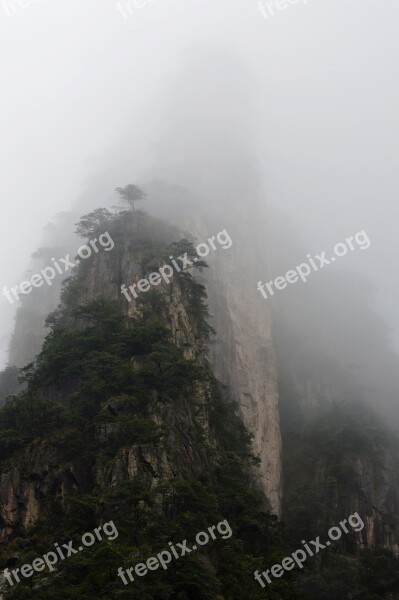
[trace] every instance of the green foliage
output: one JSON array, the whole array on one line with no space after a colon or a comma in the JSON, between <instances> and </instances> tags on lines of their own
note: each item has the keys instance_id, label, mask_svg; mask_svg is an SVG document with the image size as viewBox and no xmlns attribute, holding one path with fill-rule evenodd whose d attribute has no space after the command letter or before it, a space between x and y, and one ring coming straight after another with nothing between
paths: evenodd
<instances>
[{"instance_id":1,"label":"green foliage","mask_svg":"<svg viewBox=\"0 0 399 600\"><path fill-rule=\"evenodd\" d=\"M146 194L138 187L132 184L128 184L123 188L120 187L116 188L117 193L118 193L122 200L126 202L130 206L132 210L134 210L136 202L141 200L145 198Z\"/></svg>"},{"instance_id":2,"label":"green foliage","mask_svg":"<svg viewBox=\"0 0 399 600\"><path fill-rule=\"evenodd\" d=\"M3 459L8 456L14 451L27 445L38 439L48 439L60 426L64 425L67 420L66 412L59 404L43 398L39 398L32 395L27 392L23 392L19 396L11 398L6 401L5 405L0 412L0 455Z\"/></svg>"},{"instance_id":3,"label":"green foliage","mask_svg":"<svg viewBox=\"0 0 399 600\"><path fill-rule=\"evenodd\" d=\"M108 481L120 472L112 485L94 486L66 495L57 491L41 500L41 519L30 532L37 541L37 555L45 553L54 541L73 540L79 545L79 535L112 518L120 533L115 541L105 541L58 564L57 574L35 574L35 598L120 598L200 600L265 597L263 591L253 580L253 572L282 549L284 535L275 519L265 510L263 498L254 485L252 471L257 463L250 455L250 439L233 405L225 397L205 358L206 342L211 330L206 322L207 311L205 290L188 271L178 274L177 280L196 340L196 360L187 359L184 348L178 346L170 330L168 308L164 295L150 292L137 303L141 313L134 317L124 316L119 303L100 298L86 303L78 302L83 276L81 270L66 285L62 306L47 320L50 332L37 359L22 371L27 390L9 401L0 413L0 438L5 457L17 459L19 450L44 443L61 457L65 477L73 477L70 464L76 472L99 473ZM125 588L116 574L118 566L129 567L168 547L168 541L180 542L226 519L234 531L233 538L213 540L199 551ZM162 264L164 255L187 253L193 258L194 249L188 240L165 246L162 252L140 232L137 242L145 246L146 260ZM111 235L124 244L140 215L136 212L123 228L117 218L109 227ZM125 452L132 453L137 464L137 474L129 479L118 467ZM158 480L158 461L176 471L169 479ZM24 598L30 587L24 582L11 591L10 598ZM98 219L109 216L97 213L85 222L85 232L94 232ZM27 559L24 551L18 563Z\"/></svg>"},{"instance_id":4,"label":"green foliage","mask_svg":"<svg viewBox=\"0 0 399 600\"><path fill-rule=\"evenodd\" d=\"M281 524L268 510L263 496L256 485L258 461L250 452L251 439L231 401L214 376L205 355L210 334L205 288L193 277L194 269L207 266L200 260L192 268L176 274L169 290L178 285L195 342L192 355L174 339L171 331L169 295L152 289L137 300L135 316L128 316L121 302L101 298L83 303L84 279L90 266L87 260L66 284L61 307L47 319L50 332L36 361L22 370L26 389L8 400L0 412L0 453L7 466L16 466L27 480L26 456L40 451L47 457L48 481L54 482L51 493L43 494L39 485L36 499L41 508L39 521L28 531L37 546L19 551L18 567L49 551L54 543L72 540L77 548L82 534L112 519L120 532L115 541L105 539L57 564L57 573L40 573L12 588L6 598L48 600L68 599L207 600L332 600L352 598L375 600L398 588L399 563L388 551L359 554L350 534L317 561L309 560L303 571L294 570L264 589L254 580L254 570L265 571L301 546L301 540L318 536L350 514L350 491L356 484L354 465L359 456L373 466L376 478L388 443L372 416L346 405L330 407L309 420L282 385L282 411L284 435L286 492L285 523ZM189 240L171 241L171 230L139 211L114 217L102 208L82 218L79 231L85 238L107 229L115 242L115 249L106 260L119 286L125 251L134 252L143 275L180 255L193 259L196 251ZM117 578L117 567L130 568L185 538L192 547L194 535L226 519L234 534L224 539L219 535L197 551L126 586ZM1 556L1 567L17 546L17 534L26 533L17 530ZM139 190L120 189L133 208ZM60 483L69 482L67 493Z\"/></svg>"},{"instance_id":5,"label":"green foliage","mask_svg":"<svg viewBox=\"0 0 399 600\"><path fill-rule=\"evenodd\" d=\"M21 384L19 381L19 368L12 366L7 366L0 374L0 406L4 403L7 397L11 395L16 394L21 390Z\"/></svg>"},{"instance_id":6,"label":"green foliage","mask_svg":"<svg viewBox=\"0 0 399 600\"><path fill-rule=\"evenodd\" d=\"M76 233L81 237L86 239L91 237L99 233L103 233L107 227L108 223L112 216L108 209L100 208L82 217L77 225Z\"/></svg>"}]
</instances>

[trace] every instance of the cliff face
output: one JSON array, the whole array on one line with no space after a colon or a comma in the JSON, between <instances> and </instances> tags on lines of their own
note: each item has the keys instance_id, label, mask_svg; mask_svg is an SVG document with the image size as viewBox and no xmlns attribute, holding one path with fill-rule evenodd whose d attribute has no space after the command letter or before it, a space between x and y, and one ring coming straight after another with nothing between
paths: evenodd
<instances>
[{"instance_id":1,"label":"cliff face","mask_svg":"<svg viewBox=\"0 0 399 600\"><path fill-rule=\"evenodd\" d=\"M158 214L176 214L176 228L155 227L152 237L166 243L190 234L198 243L226 229L232 241L231 248L211 250L206 259L210 267L199 276L208 293L211 319L216 335L210 346L210 357L216 375L227 387L229 394L239 405L242 418L253 437L252 450L261 461L257 476L273 513L281 516L283 491L281 426L280 413L283 409L285 489L285 517L295 522L295 494L300 493L310 505L314 486L328 490L335 503L332 507L327 496L320 498L323 514L341 509L340 519L357 510L367 516L367 525L361 537L364 547L383 546L397 552L398 535L395 514L399 501L397 452L394 439L388 436L385 446L372 430L371 421L364 424L366 434L355 449L347 449L344 435L339 429L344 427L340 404L351 403L365 396L351 367L354 356L362 357L362 350L354 341L364 335L359 329L351 341L335 310L339 301L327 300L328 288L323 297L311 284L296 289L293 296L285 289L273 318L270 303L265 301L256 289L257 280L266 281L269 272L266 228L257 211L241 202L244 191L232 175L228 183L218 173L196 188L201 205L208 189L213 191L215 204L207 217L204 205L192 212L194 204L185 191L179 195L175 190L162 202L166 194L164 185L149 187L149 208ZM110 262L107 253L100 253L85 271L76 302L85 303L102 296L120 302L120 284L136 282L145 272L145 249L132 248L132 239L124 237ZM175 341L189 360L196 360L196 342L177 282L173 282L163 293L168 310L165 316ZM3 496L5 504L5 528L9 527L12 482L28 479L28 489L19 483L17 497L33 498L29 471L32 466L28 463L26 474L12 473L7 475ZM73 378L61 387L47 385L44 396L61 402L76 390ZM116 463L116 473L132 473L138 463L138 453L128 451ZM320 445L323 440L313 435L318 427L340 460L335 464ZM165 456L158 453L145 462L159 465L161 472L170 472L171 468ZM359 408L346 435L355 439L363 408ZM136 302L125 302L120 309L124 314L133 318L138 315ZM340 341L342 348L339 362L329 346L331 340ZM24 333L20 325L14 340L15 347L24 347ZM31 509L25 517L24 508L16 521L29 522ZM110 430L108 424L98 433L106 440ZM40 498L50 484L45 475L45 488L37 490ZM285 272L292 262L287 265L277 265L277 272ZM297 468L301 457L310 469ZM109 476L100 468L102 486ZM145 220L135 228L135 233L146 227ZM325 411L329 411L329 427L325 427ZM353 309L352 322L356 320L357 304ZM70 481L63 471L59 476L61 480ZM84 468L77 465L74 470L83 474ZM308 514L309 529L315 517ZM383 343L379 339L378 347L382 356ZM276 360L275 339L278 343L279 352ZM91 473L87 481L98 481ZM365 362L368 371L372 372L372 365ZM357 296L348 289L346 296ZM44 463L42 471L47 474L48 468ZM371 313L368 321L373 332ZM256 185L251 196L257 197ZM329 310L320 309L328 302ZM194 459L187 448L184 453ZM386 432L382 423L379 431Z\"/></svg>"},{"instance_id":2,"label":"cliff face","mask_svg":"<svg viewBox=\"0 0 399 600\"><path fill-rule=\"evenodd\" d=\"M166 207L180 216L175 221L197 241L206 241L210 235L226 229L233 242L231 248L214 250L205 259L209 266L199 277L206 289L211 317L210 321L216 332L210 347L210 358L217 378L227 386L228 394L238 405L246 427L253 437L252 450L261 462L256 475L274 514L281 515L282 489L281 438L279 416L276 357L272 333L272 318L270 306L265 303L257 292L254 283L267 269L267 256L264 235L264 222L254 217L241 202L225 211L226 191L223 187L219 192L222 196L207 220L198 214L189 216L184 210L178 210L169 202ZM109 297L117 297L120 291L106 273L100 259L97 270L90 271L87 281L88 296L83 300L94 299L101 293ZM193 342L186 316L176 298L170 302L169 318L174 337L182 347L191 346ZM140 275L138 262L132 264L127 247L122 254L121 270L124 281L135 281ZM127 309L131 313L136 309L133 304ZM250 237L251 247L245 242Z\"/></svg>"},{"instance_id":3,"label":"cliff face","mask_svg":"<svg viewBox=\"0 0 399 600\"><path fill-rule=\"evenodd\" d=\"M147 409L154 423L169 428L160 445L145 443L122 448L107 464L100 458L90 465L82 456L68 461L63 443L33 443L13 461L15 466L1 474L0 491L0 540L6 539L14 532L20 530L28 531L45 511L49 496L55 495L63 498L74 493L88 493L94 489L102 491L140 475L148 479L151 487L174 477L187 478L201 472L208 460L201 448L205 438L210 447L216 446L209 422L208 405L211 392L211 382L196 385L190 398L176 398L174 403L162 405L154 399ZM131 248L132 238L126 235L113 256L101 253L90 261L72 283L73 305L85 305L102 298L120 303L121 312L140 324L144 319L145 304L121 300L119 279L128 285L142 278L148 242L143 241L143 250ZM178 277L168 285L163 282L157 290L159 307L157 316L160 324L168 329L171 338L186 360L205 365L204 342L190 313L190 295L183 291ZM80 375L63 377L55 382L41 384L37 392L41 398L65 404L80 384ZM118 428L118 424L104 418L96 427L96 440L105 446ZM117 397L107 401L104 408L121 415L126 414L123 399ZM142 217L140 235L149 238L156 232L150 220ZM131 355L131 369L139 372L147 365L144 357ZM175 231L171 229L164 237L172 241Z\"/></svg>"},{"instance_id":4,"label":"cliff face","mask_svg":"<svg viewBox=\"0 0 399 600\"><path fill-rule=\"evenodd\" d=\"M154 213L169 220L172 213L176 225L190 237L202 242L226 228L233 241L232 247L226 250L211 251L206 258L210 268L200 276L208 294L212 325L217 333L211 345L210 357L217 377L228 387L228 392L240 407L244 422L253 437L253 452L262 461L258 477L273 512L280 516L282 493L281 439L279 415L276 362L272 330L272 316L269 304L264 302L256 290L256 282L268 272L268 257L265 222L260 218L260 210L252 205L259 202L259 191L251 173L244 177L251 194L250 208L243 200L245 186L233 174L225 175L209 172L207 179L195 187L201 200L197 205L188 191L179 194L172 188L149 186L148 207ZM48 313L56 307L60 287L58 279L50 290L35 290L36 298L26 298L18 316L11 346L10 363L22 366L31 361L40 348L45 333L44 322ZM116 272L108 272L99 257L98 271L87 272L86 300L96 298L100 294L117 300L121 291L115 283ZM129 252L126 247L120 255L120 262L117 267L120 283L134 280L134 272ZM213 196L212 208L207 209L208 197L211 192ZM41 298L47 292L48 298Z\"/></svg>"},{"instance_id":5,"label":"cliff face","mask_svg":"<svg viewBox=\"0 0 399 600\"><path fill-rule=\"evenodd\" d=\"M43 442L31 446L17 458L15 465L11 469L3 468L0 483L0 541L7 544L8 538L17 532L27 536L32 528L45 513L48 499L54 496L64 497L77 492L84 493L90 491L93 481L92 474L84 460L70 461L66 460L61 448L54 445Z\"/></svg>"},{"instance_id":6,"label":"cliff face","mask_svg":"<svg viewBox=\"0 0 399 600\"><path fill-rule=\"evenodd\" d=\"M117 218L109 215L101 226L115 241L113 252L99 252L83 262L65 286L60 307L48 320L50 332L35 363L26 370L27 388L0 410L0 522L1 566L28 561L15 555L36 544L45 552L49 543L112 518L123 531L116 557L132 561L160 550L157 545L173 536L184 539L218 519L233 519L236 535L227 556L203 553L189 576L210 586L193 596L205 600L217 597L262 598L264 591L253 580L253 570L289 554L306 539L316 538L356 511L366 523L359 535L349 534L325 559L317 557L307 570L286 581L279 597L317 599L318 590L326 590L326 600L335 600L344 588L352 594L372 584L381 598L394 584L385 584L385 570L376 574L383 549L398 554L399 454L397 441L358 398L362 395L347 372L324 351L314 355L320 339L308 335L306 317L294 327L284 312L277 311L277 329L272 334L270 306L255 292L260 266L267 272L260 225L236 205L210 224L204 219L185 214L186 230L195 231L199 243L225 230L224 240L206 257L211 266L202 272L201 262L135 298L121 296L121 284L128 286L156 271L171 258L187 253L194 260L195 248L178 230L139 211ZM76 566L71 562L71 572L62 566L54 584L43 578L35 589L44 600L61 584L67 598L69 582ZM223 395L209 362L209 328L205 289L200 279L207 285L216 337L211 346L212 364L229 391ZM284 447L284 483L283 516L289 543L282 539L275 515L281 511L281 460L280 413ZM118 589L107 559L101 565L109 586L93 592L109 599ZM253 433L252 446L261 462L256 472L247 434L229 396L237 400L240 415ZM173 579L173 594L181 592L181 572L164 575ZM399 563L389 552L382 555L388 567L399 571ZM184 586L183 600L191 598L192 580ZM253 246L248 250L243 241L251 232ZM153 581L145 589L156 600ZM221 584L214 573L223 573L228 583ZM342 569L342 581L336 583L336 568ZM304 595L311 578L313 592ZM92 597L84 586L79 593ZM277 338L277 360L272 338ZM0 588L9 591L0 576ZM85 585L92 582L85 571Z\"/></svg>"},{"instance_id":7,"label":"cliff face","mask_svg":"<svg viewBox=\"0 0 399 600\"><path fill-rule=\"evenodd\" d=\"M115 241L114 253L101 253L88 259L65 286L60 307L49 319L50 332L36 361L26 371L27 389L7 403L0 413L0 525L0 568L28 563L33 555L43 555L52 542L61 542L112 519L120 536L100 549L57 564L55 577L39 574L32 585L38 600L60 597L129 597L132 591L123 589L115 574L122 563L126 569L146 555L155 555L167 546L169 540L189 540L196 531L206 530L211 523L225 522L236 533L228 547L194 548L199 554L139 584L145 598L175 597L185 599L212 600L217 597L262 598L264 594L253 579L253 567L282 547L280 527L267 510L265 499L253 477L256 466L250 450L250 440L234 405L214 377L208 358L209 330L205 288L193 277L194 268L176 274L170 283L165 282L129 302L119 293L122 281L128 286L157 270L171 255L196 254L191 243L176 236L176 231L137 211L126 220L110 218L106 227ZM12 600L15 591L0 574L0 591ZM23 582L16 589L17 597L30 597L29 582ZM93 585L93 573L102 583ZM205 267L198 261L195 271Z\"/></svg>"},{"instance_id":8,"label":"cliff face","mask_svg":"<svg viewBox=\"0 0 399 600\"><path fill-rule=\"evenodd\" d=\"M378 465L371 465L368 461L358 458L353 465L355 492L351 496L351 505L360 513L365 515L365 527L364 532L359 542L359 548L384 548L391 551L399 557L399 522L397 514L397 510L399 499L399 485L398 476L399 462L396 457L392 455L392 449L387 448Z\"/></svg>"},{"instance_id":9,"label":"cliff face","mask_svg":"<svg viewBox=\"0 0 399 600\"><path fill-rule=\"evenodd\" d=\"M211 347L211 360L218 378L224 383L238 404L246 426L253 437L253 452L260 460L260 481L273 513L281 516L282 488L282 448L279 413L276 354L272 333L272 317L270 307L263 302L256 290L256 283L266 270L265 250L263 255L261 250L265 245L261 237L261 227L250 221L244 209L241 214L236 215L240 228L229 219L228 231L234 243L231 248L212 253L207 258L210 268L204 280L208 294L212 323L216 331L216 338ZM212 230L209 225L198 225L191 225L198 240L206 240ZM245 242L249 234L251 241L251 247ZM259 249L254 257L254 248Z\"/></svg>"},{"instance_id":10,"label":"cliff face","mask_svg":"<svg viewBox=\"0 0 399 600\"><path fill-rule=\"evenodd\" d=\"M344 394L339 386L334 387L328 379L316 381L311 378L291 377L288 371L280 371L279 376L284 456L285 489L283 514L286 521L293 530L312 531L317 534L357 511L362 517L366 526L356 540L356 549L384 548L399 556L399 522L397 516L399 497L399 446L395 435L390 432L387 426L365 403L358 400L349 387Z\"/></svg>"},{"instance_id":11,"label":"cliff face","mask_svg":"<svg viewBox=\"0 0 399 600\"><path fill-rule=\"evenodd\" d=\"M216 335L211 347L210 357L217 376L238 404L246 426L253 437L253 452L260 460L260 482L273 512L281 516L282 494L282 448L279 411L276 356L272 330L273 322L270 304L263 300L256 288L259 279L268 280L270 251L266 222L261 209L262 198L257 174L243 161L229 163L180 168L173 174L184 190L157 183L149 186L149 210L166 217L172 213L177 223L199 243L225 229L232 240L232 246L225 250L210 251L206 259L210 267L202 279L207 291L211 316ZM187 180L187 192L183 188Z\"/></svg>"}]
</instances>

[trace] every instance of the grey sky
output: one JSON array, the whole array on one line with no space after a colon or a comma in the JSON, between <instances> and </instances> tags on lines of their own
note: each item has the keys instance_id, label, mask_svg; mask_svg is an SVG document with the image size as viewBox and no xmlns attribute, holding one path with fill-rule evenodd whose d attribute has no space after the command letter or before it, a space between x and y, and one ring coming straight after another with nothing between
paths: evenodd
<instances>
[{"instance_id":1,"label":"grey sky","mask_svg":"<svg viewBox=\"0 0 399 600\"><path fill-rule=\"evenodd\" d=\"M257 88L253 116L257 138L254 157L261 167L266 201L283 208L292 217L300 234L306 239L308 253L326 249L360 229L365 229L374 243L370 251L348 258L348 267L356 266L378 285L380 312L393 328L399 329L396 308L398 298L397 261L399 121L397 115L399 103L399 3L395 0L318 0L300 1L264 19L255 0L153 0L124 20L113 0L57 0L37 0L24 8L15 1L16 14L9 16L0 0L0 63L1 81L0 142L2 229L0 240L0 287L21 282L31 253L40 245L42 229L57 212L70 209L79 196L86 180L128 130L133 132L131 143L137 175L149 166L157 151L157 133L164 111L164 93L171 84L191 45L215 43L234 52L251 70ZM1 295L0 363L4 363L7 338L12 327L10 309ZM104 197L97 198L99 207L112 190L104 190ZM223 115L223 108L215 97L215 109Z\"/></svg>"}]
</instances>

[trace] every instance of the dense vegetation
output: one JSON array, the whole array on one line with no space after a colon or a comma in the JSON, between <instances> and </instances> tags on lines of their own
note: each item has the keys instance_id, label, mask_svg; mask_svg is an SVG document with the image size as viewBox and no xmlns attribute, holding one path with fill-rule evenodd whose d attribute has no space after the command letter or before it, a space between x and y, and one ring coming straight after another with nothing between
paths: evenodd
<instances>
[{"instance_id":1,"label":"dense vegetation","mask_svg":"<svg viewBox=\"0 0 399 600\"><path fill-rule=\"evenodd\" d=\"M21 389L21 385L19 381L19 371L16 367L12 366L7 366L0 374L0 406L3 404L8 396L15 394Z\"/></svg>"},{"instance_id":2,"label":"dense vegetation","mask_svg":"<svg viewBox=\"0 0 399 600\"><path fill-rule=\"evenodd\" d=\"M23 370L26 389L9 398L0 412L0 452L2 473L16 466L29 469L29 456L57 456L57 470L86 472L85 484L64 495L58 486L40 500L40 518L28 533L18 526L1 554L0 567L23 565L53 549L53 543L79 542L81 535L112 519L120 533L117 539L98 543L58 564L56 573L36 573L32 579L25 579L6 594L12 600L102 599L179 600L242 600L267 598L273 600L377 600L398 589L399 563L387 550L358 554L353 535L344 536L340 542L308 562L302 571L294 570L264 589L253 578L254 570L265 571L301 546L301 539L311 540L348 515L354 478L353 465L356 458L377 463L390 442L370 414L347 405L326 407L309 421L301 412L289 382L281 382L286 485L284 526L269 514L255 484L257 463L250 453L250 440L234 407L213 374L205 355L212 331L208 324L205 290L189 271L176 274L176 280L166 293L153 289L139 298L133 313L119 292L128 255L143 276L179 253L195 254L192 244L174 231L140 211L124 211L115 217L103 208L83 217L77 230L84 238L109 230L116 249L106 257L115 292L87 300L86 282L99 256L85 260L65 285L61 307L48 318L49 334L37 359ZM125 587L117 576L118 566L129 568L167 548L168 542L192 541L196 533L227 519L234 533L230 539L218 539L170 565L167 571L156 570ZM121 455L135 449L150 455L165 456L174 467L174 475L157 479L151 464L143 460L134 477L109 477ZM171 327L170 295L178 285L194 339L191 349L177 340ZM199 270L207 265L197 261Z\"/></svg>"},{"instance_id":3,"label":"dense vegetation","mask_svg":"<svg viewBox=\"0 0 399 600\"><path fill-rule=\"evenodd\" d=\"M256 464L249 451L250 440L235 410L216 380L206 359L206 346L212 329L208 326L204 287L188 272L179 273L175 285L179 285L195 339L195 360L189 359L173 338L168 317L167 297L155 290L142 296L135 316L129 315L122 301L102 298L79 303L89 264L82 266L66 285L61 308L48 319L50 332L36 361L23 370L28 389L8 400L0 415L0 448L3 471L24 463L27 450L54 448L64 465L74 465L92 474L100 467L107 471L125 448L163 449L175 466L176 476L154 484L153 472L144 468L134 477L101 487L93 485L64 497L58 492L41 499L41 518L29 532L29 543L21 545L22 529L16 530L2 557L3 564L17 552L17 567L49 551L54 542L79 541L80 536L97 525L112 519L120 532L115 541L105 541L59 563L57 573L36 574L11 590L9 598L65 599L121 598L198 600L264 598L265 593L254 580L253 571L284 557L284 536L280 525L266 510L263 499L252 480ZM103 211L84 218L80 228L93 233L106 225L116 243L128 243L138 255L144 270L183 252L195 253L188 240L169 243L158 239L151 244L150 235L136 234L136 215L129 220L113 219ZM196 534L226 518L234 532L230 539L213 541L199 551L171 564L167 571L157 571L125 587L117 576L118 566L130 567L164 549L170 541L192 540ZM172 446L180 436L171 434L175 416L191 410L183 436L190 437L195 459L193 467L184 457L184 448ZM270 598L291 597L289 577L266 595ZM113 270L121 258L115 248Z\"/></svg>"}]
</instances>

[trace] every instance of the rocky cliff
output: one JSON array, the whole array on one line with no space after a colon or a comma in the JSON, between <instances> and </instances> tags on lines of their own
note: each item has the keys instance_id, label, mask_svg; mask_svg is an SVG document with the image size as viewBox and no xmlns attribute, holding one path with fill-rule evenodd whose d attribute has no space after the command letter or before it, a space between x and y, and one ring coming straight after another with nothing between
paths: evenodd
<instances>
[{"instance_id":1,"label":"rocky cliff","mask_svg":"<svg viewBox=\"0 0 399 600\"><path fill-rule=\"evenodd\" d=\"M38 576L33 586L38 600L65 597L123 597L111 568L139 559L143 553L154 554L173 535L184 539L218 519L229 518L236 533L227 553L202 551L183 575L178 569L144 585L148 598L198 599L263 597L263 590L253 582L253 571L286 556L305 539L315 538L356 511L364 518L365 527L357 536L349 535L323 557L310 562L308 571L291 575L272 594L272 598L333 600L346 592L362 598L387 598L399 581L397 508L399 495L397 440L365 405L350 372L330 355L322 336L329 336L327 324L310 337L312 318L304 311L300 322L290 316L304 309L296 298L297 312L280 306L274 315L275 331L271 331L271 309L256 292L260 264L267 271L260 224L237 205L232 205L229 219L212 217L212 230L206 219L182 214L185 225L170 226L140 211L102 217L92 232L108 231L115 243L112 251L99 252L82 262L64 286L61 305L47 320L49 334L36 360L24 370L27 387L0 411L0 519L1 567L22 565L33 550L36 556L47 551L49 543L64 540L112 518L122 533L115 549L60 566L56 581ZM210 268L199 261L147 292L127 298L120 293L122 283L128 287L183 253L199 259L182 229L195 232L195 242L205 242L225 230L231 244L220 244L206 257ZM286 535L272 514L281 512L281 463L280 414L283 437L285 481L282 514ZM10 590L0 576L0 585L11 600L30 598L31 591ZM93 585L93 564L97 559L103 586ZM209 356L226 389L221 388L208 361ZM248 251L243 240L251 232L254 247ZM362 595L366 585L375 591L375 596ZM212 338L209 321L219 329ZM205 299L208 288L211 316Z\"/></svg>"},{"instance_id":2,"label":"rocky cliff","mask_svg":"<svg viewBox=\"0 0 399 600\"><path fill-rule=\"evenodd\" d=\"M267 221L261 210L262 196L257 174L244 160L240 163L208 164L180 167L174 173L175 181L181 182L182 187L177 188L158 181L149 185L149 210L166 217L173 213L175 222L199 243L226 229L234 243L228 250L211 251L206 259L210 267L202 279L207 291L212 322L216 335L212 345L210 356L218 378L223 382L240 407L242 417L253 438L253 451L260 460L260 482L274 514L281 515L283 478L282 473L282 449L278 398L277 369L271 306L263 300L256 288L259 279L266 278L269 272L270 248L267 233ZM187 189L183 188L187 179Z\"/></svg>"},{"instance_id":3,"label":"rocky cliff","mask_svg":"<svg viewBox=\"0 0 399 600\"><path fill-rule=\"evenodd\" d=\"M191 243L176 236L178 231L140 212L107 221L106 226L116 245L113 252L94 255L80 266L65 286L61 305L48 321L50 332L36 361L25 370L27 389L7 403L0 416L1 472L0 495L0 537L3 567L26 561L23 555L35 548L36 555L50 543L76 534L76 529L96 525L111 517L117 524L121 537L116 555L99 554L99 568L104 574L104 587L96 593L106 598L121 593L109 566L137 559L137 550L152 553L172 535L186 537L220 518L230 519L236 528L236 539L227 552L227 561L217 549L190 562L190 581L177 570L161 576L159 585L172 587L180 598L190 598L192 589L200 590L193 597L214 599L226 584L218 576L236 564L227 588L260 597L252 578L252 567L278 543L278 528L255 481L255 461L250 452L249 437L236 412L236 404L223 393L208 362L209 329L204 287L193 277L192 268L175 275L174 279L129 301L120 294L121 282L131 285L163 265L169 256L187 252L190 257L195 255ZM75 577L73 561L60 567L56 582L40 576L34 587L38 598L54 597L60 584L67 594L85 590L93 575ZM11 599L15 597L2 580L2 586ZM154 583L149 581L148 590L154 591ZM195 270L205 268L199 260ZM246 584L240 583L245 572Z\"/></svg>"},{"instance_id":4,"label":"rocky cliff","mask_svg":"<svg viewBox=\"0 0 399 600\"><path fill-rule=\"evenodd\" d=\"M268 254L265 223L261 216L258 184L252 171L246 177L251 194L251 210L243 200L243 189L233 174L228 177L216 172L213 176L210 169L207 178L198 185L192 182L193 190L168 186L164 183L149 184L147 204L151 213L169 220L171 215L177 227L174 235L184 235L199 242L227 228L234 244L228 251L211 252L206 258L209 268L200 277L207 290L212 322L216 335L211 345L210 358L217 376L228 388L229 394L240 406L242 417L253 438L253 452L262 461L258 476L272 511L277 515L281 515L282 482L281 435L280 431L275 350L272 335L272 318L270 306L263 301L256 289L256 283L268 270ZM61 289L61 281L57 280L51 288L35 290L35 297L23 298L11 344L10 363L21 367L30 362L38 351L46 333L44 322L49 312L55 309ZM120 292L109 274L105 272L95 274L88 272L87 298L95 298L100 292L111 298L117 298ZM133 275L128 253L124 252L118 269L123 273L121 280L131 280ZM212 207L207 209L209 190L213 190ZM183 175L175 174L184 181Z\"/></svg>"}]
</instances>

